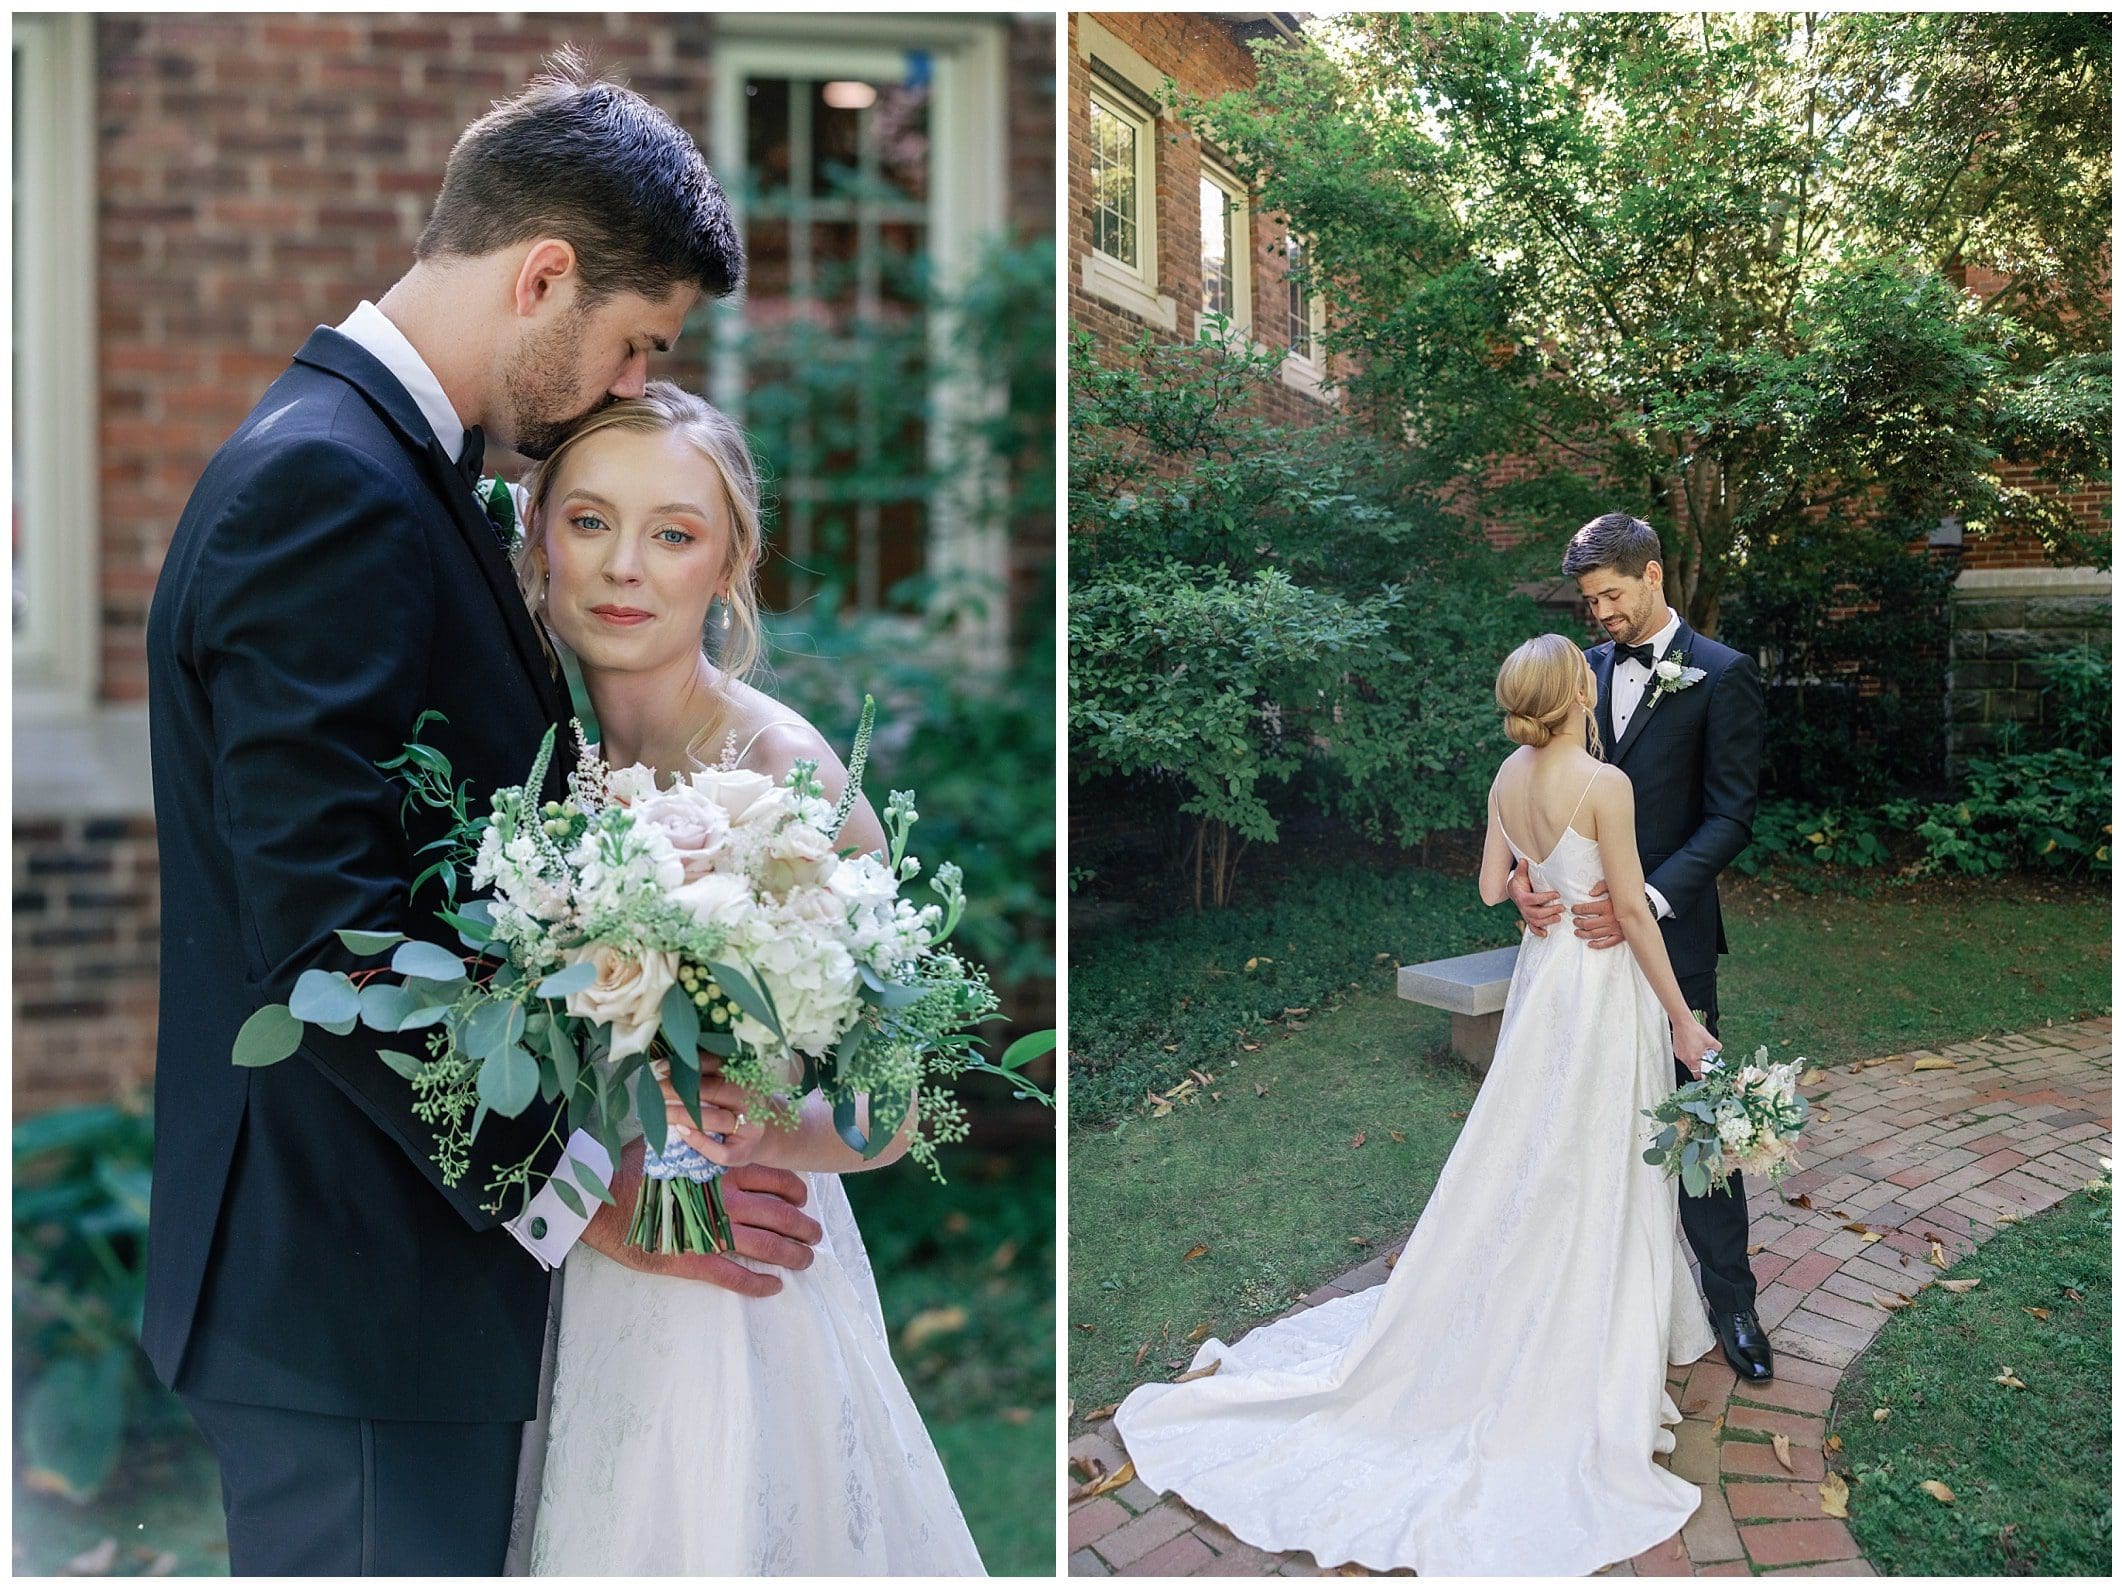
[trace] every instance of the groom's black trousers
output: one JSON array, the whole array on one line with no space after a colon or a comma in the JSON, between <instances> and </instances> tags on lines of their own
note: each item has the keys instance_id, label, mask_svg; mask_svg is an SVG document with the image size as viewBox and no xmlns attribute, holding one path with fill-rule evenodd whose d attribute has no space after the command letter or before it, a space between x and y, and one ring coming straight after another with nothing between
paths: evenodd
<instances>
[{"instance_id":1,"label":"groom's black trousers","mask_svg":"<svg viewBox=\"0 0 2124 1589\"><path fill-rule=\"evenodd\" d=\"M182 1398L219 1459L232 1575L500 1575L507 1555L522 1423L445 1423L362 1419L250 1406L186 1395Z\"/></svg>"},{"instance_id":2,"label":"groom's black trousers","mask_svg":"<svg viewBox=\"0 0 2124 1589\"><path fill-rule=\"evenodd\" d=\"M1692 1196L1684 1190L1679 1199L1683 1231L1699 1263L1702 1287L1710 1311L1720 1316L1754 1308L1756 1285L1748 1257L1748 1214L1741 1176L1737 1173L1729 1177L1726 1192L1710 1189L1702 1196ZM1691 1009L1703 1012L1705 1026L1716 1036L1720 1025L1715 971L1677 978L1680 990ZM1678 1082L1686 1083L1693 1079L1677 1058L1676 1067Z\"/></svg>"}]
</instances>

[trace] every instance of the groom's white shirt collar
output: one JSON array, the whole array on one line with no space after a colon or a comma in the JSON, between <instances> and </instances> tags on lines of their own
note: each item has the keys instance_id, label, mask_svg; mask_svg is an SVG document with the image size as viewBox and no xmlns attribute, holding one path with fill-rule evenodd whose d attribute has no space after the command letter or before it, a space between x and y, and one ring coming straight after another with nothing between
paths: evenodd
<instances>
[{"instance_id":1,"label":"groom's white shirt collar","mask_svg":"<svg viewBox=\"0 0 2124 1589\"><path fill-rule=\"evenodd\" d=\"M446 454L454 461L462 450L466 429L429 366L402 332L372 301L365 300L335 329L370 353L391 373L414 400Z\"/></svg>"}]
</instances>

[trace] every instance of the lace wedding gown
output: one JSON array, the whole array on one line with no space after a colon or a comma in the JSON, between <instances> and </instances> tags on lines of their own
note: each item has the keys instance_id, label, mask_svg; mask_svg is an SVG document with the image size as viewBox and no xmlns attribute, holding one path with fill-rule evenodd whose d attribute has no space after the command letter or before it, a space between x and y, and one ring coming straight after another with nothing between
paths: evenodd
<instances>
[{"instance_id":1,"label":"lace wedding gown","mask_svg":"<svg viewBox=\"0 0 2124 1589\"><path fill-rule=\"evenodd\" d=\"M562 1266L549 1336L550 1410L529 1432L519 1502L517 1563L536 1575L983 1575L983 1567L931 1440L892 1360L872 1273L839 1176L810 1173L807 1210L825 1230L809 1270L779 1272L784 1288L772 1298L748 1298L709 1284L633 1271L578 1242Z\"/></svg>"},{"instance_id":2,"label":"lace wedding gown","mask_svg":"<svg viewBox=\"0 0 2124 1589\"><path fill-rule=\"evenodd\" d=\"M1422 1217L1385 1284L1255 1329L1233 1345L1206 1341L1191 1366L1222 1360L1214 1378L1137 1388L1114 1419L1139 1476L1155 1490L1174 1492L1259 1549L1309 1549L1324 1567L1414 1568L1421 1574L1589 1574L1673 1537L1698 1505L1698 1489L1655 1463L1680 1415L1665 1391L1665 1364L1694 1361L1714 1344L1677 1232L1677 1188L1641 1159L1650 1124L1640 1115L1674 1087L1669 1022L1627 947L1592 951L1567 928L1521 944L1494 1061ZM1567 827L1550 856L1531 865L1535 885L1580 903L1602 876L1597 844Z\"/></svg>"}]
</instances>

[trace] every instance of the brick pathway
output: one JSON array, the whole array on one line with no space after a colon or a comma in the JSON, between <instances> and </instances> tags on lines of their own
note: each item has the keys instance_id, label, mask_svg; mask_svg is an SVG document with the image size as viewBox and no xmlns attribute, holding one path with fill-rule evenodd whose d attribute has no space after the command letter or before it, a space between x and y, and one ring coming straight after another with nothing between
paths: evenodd
<instances>
[{"instance_id":1,"label":"brick pathway","mask_svg":"<svg viewBox=\"0 0 2124 1589\"><path fill-rule=\"evenodd\" d=\"M2105 1018L1833 1069L1807 1088L1818 1114L1781 1196L1752 1183L1749 1190L1759 1315L1771 1333L1778 1371L1769 1385L1740 1387L1718 1351L1669 1375L1683 1419L1669 1466L1704 1489L1704 1503L1678 1536L1606 1573L1625 1575L1871 1575L1844 1523L1820 1515L1825 1420L1837 1380L1890 1315L1872 1300L1878 1293L1910 1293L1933 1277L1932 1244L1951 1265L2009 1219L2049 1207L2097 1175L2110 1150L2110 1019ZM1138 1481L1070 1508L1071 1575L1315 1575L1329 1570L1304 1553L1272 1555L1242 1543L1213 1521ZM1306 1297L1300 1308L1383 1282L1387 1260L1381 1255ZM1118 1471L1125 1458L1108 1422L1076 1439L1069 1451ZM1771 1440L1789 1437L1792 1472L1777 1463ZM1927 1057L1953 1060L1954 1069L1915 1070ZM1870 1242L1849 1223L1880 1234Z\"/></svg>"}]
</instances>

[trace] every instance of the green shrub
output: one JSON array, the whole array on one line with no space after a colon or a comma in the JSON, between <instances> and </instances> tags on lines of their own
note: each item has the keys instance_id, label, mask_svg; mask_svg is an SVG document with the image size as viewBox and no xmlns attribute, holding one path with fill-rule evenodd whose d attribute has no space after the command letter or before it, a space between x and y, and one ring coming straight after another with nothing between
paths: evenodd
<instances>
[{"instance_id":1,"label":"green shrub","mask_svg":"<svg viewBox=\"0 0 2124 1589\"><path fill-rule=\"evenodd\" d=\"M1413 868L1384 871L1369 863L1350 863L1335 868L1303 871L1264 889L1265 902L1237 904L1213 915L1186 915L1094 935L1072 934L1069 1109L1073 1124L1102 1124L1143 1105L1147 1089L1164 1089L1182 1080L1188 1068L1214 1071L1287 1012L1316 1012L1355 987L1390 985L1394 967L1513 941L1515 916L1482 906L1472 881Z\"/></svg>"},{"instance_id":2,"label":"green shrub","mask_svg":"<svg viewBox=\"0 0 2124 1589\"><path fill-rule=\"evenodd\" d=\"M112 1103L57 1110L19 1121L13 1129L14 1382L16 1447L30 1487L83 1502L96 1496L113 1471L129 1425L153 1417L168 1417L174 1404L154 1379L138 1344L145 1284L152 1127L148 1113Z\"/></svg>"},{"instance_id":3,"label":"green shrub","mask_svg":"<svg viewBox=\"0 0 2124 1589\"><path fill-rule=\"evenodd\" d=\"M2041 736L2043 744L2094 756L2104 754L2111 744L2112 703L2110 658L2105 652L2083 645L2042 659L2038 665L2045 676Z\"/></svg>"}]
</instances>

